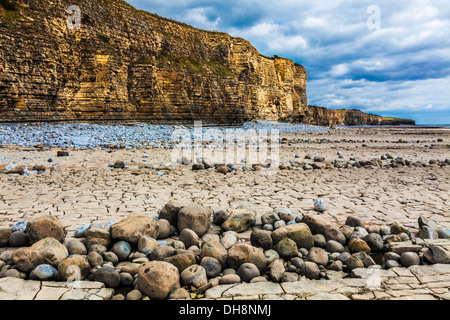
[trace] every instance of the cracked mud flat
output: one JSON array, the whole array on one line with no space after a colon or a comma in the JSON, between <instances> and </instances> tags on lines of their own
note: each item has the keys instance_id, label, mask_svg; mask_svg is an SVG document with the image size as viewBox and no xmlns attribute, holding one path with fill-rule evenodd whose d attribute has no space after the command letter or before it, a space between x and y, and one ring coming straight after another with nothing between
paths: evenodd
<instances>
[{"instance_id":1,"label":"cracked mud flat","mask_svg":"<svg viewBox=\"0 0 450 320\"><path fill-rule=\"evenodd\" d=\"M220 208L234 208L241 204L250 204L259 212L263 213L278 207L288 208L293 214L318 214L313 209L313 199L320 197L327 203L327 210L320 215L335 225L343 225L348 215L358 215L368 224L382 225L398 222L416 233L418 216L429 217L445 228L450 228L450 178L450 166L429 165L430 160L444 161L450 157L450 130L441 129L397 127L393 128L351 128L327 132L281 134L279 138L287 138L286 143L280 144L280 162L297 161L314 162L304 159L305 155L320 156L331 162L338 159L337 152L342 152L345 161L351 158L369 160L390 153L394 158L401 157L415 162L419 161L427 166L400 166L395 168L365 167L337 168L313 170L278 170L275 174L263 175L255 170L223 174L210 170L191 171L192 166L173 163L170 149L148 148L100 150L69 150L69 157L56 157L56 149L9 146L0 147L0 171L12 163L32 167L37 164L46 165L46 172L24 176L16 174L0 174L0 226L8 226L17 221L44 215L55 215L66 228L68 238L72 237L75 230L83 224L97 222L104 224L112 219L118 221L134 213L155 214L169 201L175 199L197 202L214 210ZM381 290L367 290L365 279L325 280L321 286L314 285L312 280L289 283L260 283L216 286L205 292L206 299L448 299L450 278L448 265L430 265L386 270ZM156 175L156 168L162 162L172 162L178 169L166 172L161 176ZM111 169L107 164L126 159L129 169ZM249 242L251 230L239 234L239 242ZM212 226L209 233L220 234L220 229ZM255 228L261 227L260 215ZM106 299L110 298L109 294L99 296ZM100 297L90 294L83 297ZM54 159L52 163L46 161L50 158Z\"/></svg>"}]
</instances>

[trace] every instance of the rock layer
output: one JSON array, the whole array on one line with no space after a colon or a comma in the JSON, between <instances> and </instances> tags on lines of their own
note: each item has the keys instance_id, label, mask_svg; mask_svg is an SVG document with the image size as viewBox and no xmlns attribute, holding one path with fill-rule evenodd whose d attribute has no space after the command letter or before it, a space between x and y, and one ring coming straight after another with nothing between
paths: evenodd
<instances>
[{"instance_id":1,"label":"rock layer","mask_svg":"<svg viewBox=\"0 0 450 320\"><path fill-rule=\"evenodd\" d=\"M295 121L301 117L307 105L306 88L307 74L304 67L284 58L263 56L246 40L223 33L202 30L137 9L120 0L84 0L76 1L81 13L80 28L68 28L67 21L71 14L66 11L75 2L64 0L55 2L22 0L4 0L0 7L0 121L147 120L157 121L202 120L209 122L234 123L258 119Z\"/></svg>"}]
</instances>

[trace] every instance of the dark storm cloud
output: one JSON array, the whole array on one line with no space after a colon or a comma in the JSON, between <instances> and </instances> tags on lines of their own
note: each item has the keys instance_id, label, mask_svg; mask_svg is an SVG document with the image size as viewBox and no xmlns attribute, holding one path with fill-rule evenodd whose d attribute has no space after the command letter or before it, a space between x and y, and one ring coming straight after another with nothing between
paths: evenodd
<instances>
[{"instance_id":1,"label":"dark storm cloud","mask_svg":"<svg viewBox=\"0 0 450 320\"><path fill-rule=\"evenodd\" d=\"M269 56L277 55L289 58L305 66L309 74L308 95L311 104L332 108L359 108L363 110L384 113L394 112L408 117L420 114L419 110L429 115L435 112L438 121L442 122L442 113L450 112L450 24L450 3L446 0L423 0L372 1L328 0L314 1L292 0L217 0L213 1L179 0L166 1L158 0L128 0L135 7L190 24L203 29L223 31L247 39L262 53ZM368 28L368 21L374 12L367 8L379 8L380 29ZM450 114L446 119L450 123Z\"/></svg>"}]
</instances>

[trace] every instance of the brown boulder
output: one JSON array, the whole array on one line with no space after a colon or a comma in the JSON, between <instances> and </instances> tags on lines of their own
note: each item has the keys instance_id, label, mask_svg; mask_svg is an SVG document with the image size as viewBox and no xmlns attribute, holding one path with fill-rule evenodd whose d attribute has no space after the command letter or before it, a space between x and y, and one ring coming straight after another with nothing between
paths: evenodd
<instances>
[{"instance_id":1,"label":"brown boulder","mask_svg":"<svg viewBox=\"0 0 450 320\"><path fill-rule=\"evenodd\" d=\"M90 265L87 259L83 255L74 254L64 259L59 263L58 268L58 272L62 280L67 280L72 277L76 280L84 280L88 275L90 271Z\"/></svg>"},{"instance_id":2,"label":"brown boulder","mask_svg":"<svg viewBox=\"0 0 450 320\"><path fill-rule=\"evenodd\" d=\"M88 249L92 246L98 244L96 245L101 245L107 248L109 248L108 247L110 243L110 234L106 229L100 228L91 228L93 229L88 229L85 234L85 245Z\"/></svg>"},{"instance_id":3,"label":"brown boulder","mask_svg":"<svg viewBox=\"0 0 450 320\"><path fill-rule=\"evenodd\" d=\"M326 219L320 216L316 215L304 215L303 219L302 220L303 223L307 224L313 234L322 234L324 235L327 229L331 226L330 222Z\"/></svg>"},{"instance_id":4,"label":"brown boulder","mask_svg":"<svg viewBox=\"0 0 450 320\"><path fill-rule=\"evenodd\" d=\"M28 234L31 244L35 243L45 238L51 237L57 240L62 243L64 242L66 234L64 229L60 221L56 217L52 216L43 216L30 219L27 224L26 233Z\"/></svg>"},{"instance_id":5,"label":"brown boulder","mask_svg":"<svg viewBox=\"0 0 450 320\"><path fill-rule=\"evenodd\" d=\"M151 261L141 265L138 272L137 283L140 291L151 299L158 300L166 299L172 291L180 287L180 275L178 269L173 265L167 262L161 261Z\"/></svg>"},{"instance_id":6,"label":"brown boulder","mask_svg":"<svg viewBox=\"0 0 450 320\"><path fill-rule=\"evenodd\" d=\"M261 249L245 243L239 243L234 245L229 249L227 257L227 262L230 268L238 270L240 266L244 263L253 263L259 270L263 270L266 266L266 261L264 251Z\"/></svg>"},{"instance_id":7,"label":"brown boulder","mask_svg":"<svg viewBox=\"0 0 450 320\"><path fill-rule=\"evenodd\" d=\"M178 231L180 232L184 229L190 229L194 231L200 237L206 233L210 227L211 217L213 213L211 209L198 204L191 204L184 207L179 211L178 216Z\"/></svg>"},{"instance_id":8,"label":"brown boulder","mask_svg":"<svg viewBox=\"0 0 450 320\"><path fill-rule=\"evenodd\" d=\"M292 240L297 244L297 248L305 248L309 250L314 244L314 239L310 229L305 223L296 223L294 224L288 225L279 228L272 232L272 239L275 244L284 238L288 238Z\"/></svg>"},{"instance_id":9,"label":"brown boulder","mask_svg":"<svg viewBox=\"0 0 450 320\"><path fill-rule=\"evenodd\" d=\"M15 250L12 256L15 265L21 270L25 272L30 272L37 266L41 264L49 264L55 267L64 259L68 256L68 251L66 247L54 238L48 237L50 238L45 238L35 243L30 247L23 247Z\"/></svg>"},{"instance_id":10,"label":"brown boulder","mask_svg":"<svg viewBox=\"0 0 450 320\"><path fill-rule=\"evenodd\" d=\"M146 236L152 238L157 239L159 234L159 224L153 219L147 216L139 215L126 218L112 225L110 229L111 235L113 239L117 239L124 240L128 242L133 245L137 245L138 241L142 236Z\"/></svg>"}]
</instances>

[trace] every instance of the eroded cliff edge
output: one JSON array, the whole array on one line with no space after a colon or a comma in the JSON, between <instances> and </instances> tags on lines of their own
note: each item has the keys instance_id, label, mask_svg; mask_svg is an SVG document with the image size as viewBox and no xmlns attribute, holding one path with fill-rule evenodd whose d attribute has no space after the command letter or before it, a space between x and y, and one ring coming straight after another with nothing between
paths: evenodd
<instances>
[{"instance_id":1,"label":"eroded cliff edge","mask_svg":"<svg viewBox=\"0 0 450 320\"><path fill-rule=\"evenodd\" d=\"M229 124L255 120L272 120L323 125L346 124L387 124L374 116L308 106L306 93L307 75L304 67L288 59L262 56L246 39L232 37L225 33L202 30L137 9L120 0L0 0L0 122L15 121L88 121L127 120L167 122L201 120L211 123ZM73 13L66 10L73 5L80 7L81 17L80 29L67 28L67 20Z\"/></svg>"},{"instance_id":2,"label":"eroded cliff edge","mask_svg":"<svg viewBox=\"0 0 450 320\"><path fill-rule=\"evenodd\" d=\"M223 33L202 30L137 9L120 0L65 0L55 1L33 0L0 0L0 121L135 120L202 120L210 122L234 123L259 119L287 121L300 121L307 107L306 87L307 75L304 67L284 58L263 56L246 40ZM70 5L78 5L81 10L81 29L67 29L67 19L71 14L65 12Z\"/></svg>"}]
</instances>

